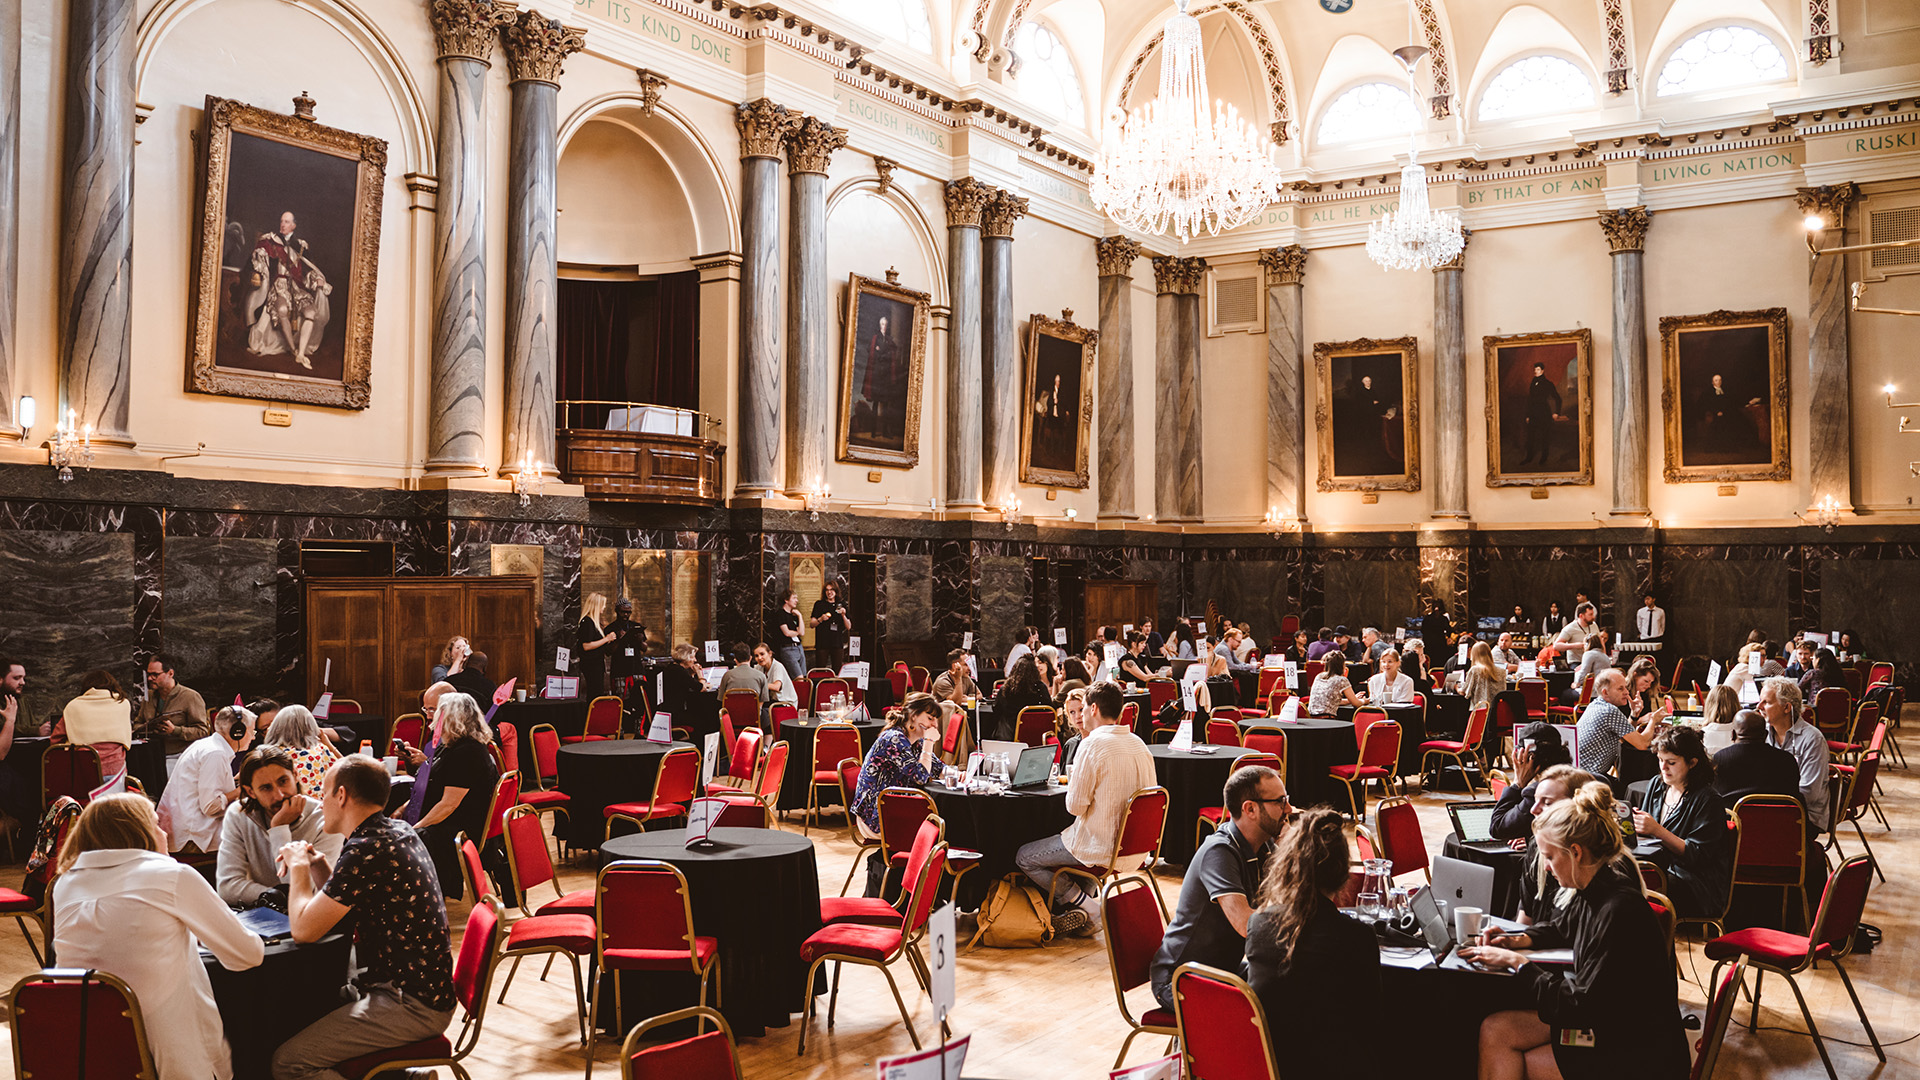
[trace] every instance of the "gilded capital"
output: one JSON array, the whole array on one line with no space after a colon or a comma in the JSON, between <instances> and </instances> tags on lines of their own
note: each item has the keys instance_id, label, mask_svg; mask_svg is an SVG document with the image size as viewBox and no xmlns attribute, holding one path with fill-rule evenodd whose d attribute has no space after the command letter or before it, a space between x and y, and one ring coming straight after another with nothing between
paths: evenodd
<instances>
[{"instance_id":1,"label":"gilded capital","mask_svg":"<svg viewBox=\"0 0 1920 1080\"><path fill-rule=\"evenodd\" d=\"M736 124L741 140L740 154L742 158L780 158L786 133L797 121L797 115L766 97L736 105Z\"/></svg>"},{"instance_id":2,"label":"gilded capital","mask_svg":"<svg viewBox=\"0 0 1920 1080\"><path fill-rule=\"evenodd\" d=\"M1464 258L1472 236L1472 229L1463 227L1461 231L1462 235L1462 246L1460 252L1452 259L1444 263L1434 265L1432 269L1436 272L1445 271L1462 271L1464 267Z\"/></svg>"},{"instance_id":3,"label":"gilded capital","mask_svg":"<svg viewBox=\"0 0 1920 1080\"><path fill-rule=\"evenodd\" d=\"M833 152L847 144L848 132L811 116L800 116L784 134L789 173L813 173L824 174L828 172Z\"/></svg>"},{"instance_id":4,"label":"gilded capital","mask_svg":"<svg viewBox=\"0 0 1920 1080\"><path fill-rule=\"evenodd\" d=\"M970 176L947 182L945 193L949 227L980 227L984 210L996 190Z\"/></svg>"},{"instance_id":5,"label":"gilded capital","mask_svg":"<svg viewBox=\"0 0 1920 1080\"><path fill-rule=\"evenodd\" d=\"M1197 257L1185 258L1174 256L1155 256L1152 261L1155 274L1157 294L1198 295L1208 265L1205 259Z\"/></svg>"},{"instance_id":6,"label":"gilded capital","mask_svg":"<svg viewBox=\"0 0 1920 1080\"><path fill-rule=\"evenodd\" d=\"M504 0L431 0L429 14L439 58L467 58L489 65L496 41L498 28L511 24L518 13L514 5Z\"/></svg>"},{"instance_id":7,"label":"gilded capital","mask_svg":"<svg viewBox=\"0 0 1920 1080\"><path fill-rule=\"evenodd\" d=\"M1303 246L1296 244L1277 248L1261 250L1259 259L1267 274L1269 285L1303 285L1307 250Z\"/></svg>"},{"instance_id":8,"label":"gilded capital","mask_svg":"<svg viewBox=\"0 0 1920 1080\"><path fill-rule=\"evenodd\" d=\"M1141 244L1125 236L1098 238L1095 242L1099 277L1118 276L1130 278L1134 261L1141 253Z\"/></svg>"},{"instance_id":9,"label":"gilded capital","mask_svg":"<svg viewBox=\"0 0 1920 1080\"><path fill-rule=\"evenodd\" d=\"M1818 215L1827 228L1845 228L1847 212L1860 196L1858 186L1853 181L1840 184L1797 188L1796 205L1801 213L1809 216Z\"/></svg>"},{"instance_id":10,"label":"gilded capital","mask_svg":"<svg viewBox=\"0 0 1920 1080\"><path fill-rule=\"evenodd\" d=\"M585 29L567 26L535 11L527 10L505 26L503 37L509 63L511 82L542 82L557 86L565 57L584 49Z\"/></svg>"},{"instance_id":11,"label":"gilded capital","mask_svg":"<svg viewBox=\"0 0 1920 1080\"><path fill-rule=\"evenodd\" d=\"M982 217L985 236L1011 238L1016 223L1028 213L1029 200L1002 190L996 190L983 208Z\"/></svg>"},{"instance_id":12,"label":"gilded capital","mask_svg":"<svg viewBox=\"0 0 1920 1080\"><path fill-rule=\"evenodd\" d=\"M1600 211L1597 216L1613 254L1638 253L1643 250L1644 239L1650 224L1651 213L1645 205L1612 210Z\"/></svg>"}]
</instances>

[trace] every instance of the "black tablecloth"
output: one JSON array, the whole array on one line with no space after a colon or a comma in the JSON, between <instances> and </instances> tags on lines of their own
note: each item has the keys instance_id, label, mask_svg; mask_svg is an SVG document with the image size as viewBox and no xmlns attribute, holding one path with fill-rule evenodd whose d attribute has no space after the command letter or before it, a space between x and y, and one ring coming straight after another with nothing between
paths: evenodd
<instances>
[{"instance_id":1,"label":"black tablecloth","mask_svg":"<svg viewBox=\"0 0 1920 1080\"><path fill-rule=\"evenodd\" d=\"M208 952L201 953L229 1045L235 1080L270 1080L272 1056L282 1043L345 1003L341 995L347 984L351 934L333 933L312 944L302 945L287 941L268 943L262 964L244 971L228 971Z\"/></svg>"},{"instance_id":2,"label":"black tablecloth","mask_svg":"<svg viewBox=\"0 0 1920 1080\"><path fill-rule=\"evenodd\" d=\"M1534 1001L1522 982L1512 976L1435 968L1413 970L1381 964L1383 998L1392 1020L1368 1027L1375 1041L1358 1051L1378 1061L1417 1062L1421 1080L1473 1080L1477 1071L1479 1027L1486 1016L1508 1009L1534 1009Z\"/></svg>"},{"instance_id":3,"label":"black tablecloth","mask_svg":"<svg viewBox=\"0 0 1920 1080\"><path fill-rule=\"evenodd\" d=\"M1327 774L1332 765L1351 764L1357 760L1354 726L1351 722L1334 719L1308 718L1287 722L1256 718L1242 721L1242 730L1257 725L1269 725L1282 729L1287 737L1287 785L1289 797L1296 808L1324 805L1345 808L1349 802L1344 786Z\"/></svg>"},{"instance_id":4,"label":"black tablecloth","mask_svg":"<svg viewBox=\"0 0 1920 1080\"><path fill-rule=\"evenodd\" d=\"M167 780L164 742L157 740L135 739L127 753L128 772L142 784L149 796L157 800L163 792ZM15 771L29 792L40 792L42 787L41 764L52 739L40 736L20 736L15 738L12 748L0 766Z\"/></svg>"},{"instance_id":5,"label":"black tablecloth","mask_svg":"<svg viewBox=\"0 0 1920 1080\"><path fill-rule=\"evenodd\" d=\"M1407 776L1418 772L1420 763L1420 745L1428 739L1422 708L1413 704L1394 704L1370 707L1384 709L1388 719L1400 725L1401 736L1396 775ZM1356 710L1355 706L1340 706L1336 719L1353 724ZM1360 733L1356 730L1355 739L1360 739Z\"/></svg>"},{"instance_id":6,"label":"black tablecloth","mask_svg":"<svg viewBox=\"0 0 1920 1080\"><path fill-rule=\"evenodd\" d=\"M1163 859L1184 865L1191 859L1195 849L1195 825L1201 808L1222 806L1223 788L1238 758L1256 752L1242 747L1211 747L1212 752L1201 754L1171 749L1165 744L1150 745L1159 784L1169 790L1169 804L1160 853Z\"/></svg>"},{"instance_id":7,"label":"black tablecloth","mask_svg":"<svg viewBox=\"0 0 1920 1080\"><path fill-rule=\"evenodd\" d=\"M952 848L981 852L981 865L961 880L958 899L960 909L975 910L994 882L1015 869L1014 856L1022 844L1061 833L1074 819L1066 809L1066 788L1055 785L1037 793L970 794L933 783L926 788L946 826L946 839Z\"/></svg>"},{"instance_id":8,"label":"black tablecloth","mask_svg":"<svg viewBox=\"0 0 1920 1080\"><path fill-rule=\"evenodd\" d=\"M1464 734L1469 718L1467 699L1461 695L1443 692L1427 693L1427 711L1424 724L1429 738L1458 738Z\"/></svg>"},{"instance_id":9,"label":"black tablecloth","mask_svg":"<svg viewBox=\"0 0 1920 1080\"><path fill-rule=\"evenodd\" d=\"M348 728L353 734L351 746L339 747L343 753L352 753L357 751L362 742L371 743L371 755L378 758L384 755L389 731L389 720L383 716L360 713L345 713L333 715L324 720L317 721L324 727Z\"/></svg>"},{"instance_id":10,"label":"black tablecloth","mask_svg":"<svg viewBox=\"0 0 1920 1080\"><path fill-rule=\"evenodd\" d=\"M782 782L778 808L782 810L805 809L813 762L814 735L821 723L810 718L785 720L780 723L779 738L789 744L788 761ZM883 721L869 720L853 725L858 729L862 758L884 727ZM828 803L837 802L837 797L829 799L822 797Z\"/></svg>"},{"instance_id":11,"label":"black tablecloth","mask_svg":"<svg viewBox=\"0 0 1920 1080\"><path fill-rule=\"evenodd\" d=\"M1521 876L1524 863L1524 853L1510 848L1505 841L1489 841L1472 844L1463 843L1451 831L1443 839L1442 854L1447 857L1492 867L1494 871L1494 881L1492 913L1505 918L1515 918L1521 894Z\"/></svg>"},{"instance_id":12,"label":"black tablecloth","mask_svg":"<svg viewBox=\"0 0 1920 1080\"><path fill-rule=\"evenodd\" d=\"M687 743L660 744L644 740L604 740L562 746L557 755L559 788L571 797L567 815L567 841L571 846L592 849L600 845L605 835L605 807L613 803L650 800L661 756L671 747L686 747Z\"/></svg>"},{"instance_id":13,"label":"black tablecloth","mask_svg":"<svg viewBox=\"0 0 1920 1080\"><path fill-rule=\"evenodd\" d=\"M687 880L696 933L718 939L724 1013L736 1037L761 1037L767 1027L783 1027L804 1008L807 965L800 958L801 945L821 926L816 855L813 842L797 834L770 829L719 828L712 831L712 846L688 851L683 828L617 837L600 847L606 857L660 860L678 867ZM690 973L629 972L621 983L624 1017L616 1017L610 992L602 994L601 1026L617 1037L639 1020L697 1003L698 982Z\"/></svg>"},{"instance_id":14,"label":"black tablecloth","mask_svg":"<svg viewBox=\"0 0 1920 1080\"><path fill-rule=\"evenodd\" d=\"M543 724L551 724L560 736L578 735L584 731L588 702L585 698L570 700L530 699L524 702L505 701L494 713L494 724L511 724L516 729L519 750L517 766L523 777L538 777L538 767L530 732L534 727Z\"/></svg>"}]
</instances>

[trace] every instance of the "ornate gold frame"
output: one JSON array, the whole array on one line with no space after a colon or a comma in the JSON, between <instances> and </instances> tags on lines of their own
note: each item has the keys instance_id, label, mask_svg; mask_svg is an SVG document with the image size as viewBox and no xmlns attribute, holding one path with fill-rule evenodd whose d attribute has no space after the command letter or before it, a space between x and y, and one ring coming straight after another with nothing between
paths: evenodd
<instances>
[{"instance_id":1,"label":"ornate gold frame","mask_svg":"<svg viewBox=\"0 0 1920 1080\"><path fill-rule=\"evenodd\" d=\"M837 461L912 468L918 465L920 421L927 330L930 319L931 294L902 287L897 282L897 275L890 271L888 280L873 279L857 274L850 275L843 329L840 412ZM913 305L914 313L911 334L906 420L902 452L875 447L852 445L850 439L853 381L860 296L869 294Z\"/></svg>"},{"instance_id":2,"label":"ornate gold frame","mask_svg":"<svg viewBox=\"0 0 1920 1080\"><path fill-rule=\"evenodd\" d=\"M1317 380L1315 419L1317 439L1318 491L1419 491L1421 487L1417 339L1411 336L1392 339L1360 339L1344 342L1317 342L1312 349ZM1404 426L1405 471L1397 474L1336 477L1333 472L1331 361L1337 357L1394 353L1400 353Z\"/></svg>"},{"instance_id":3,"label":"ornate gold frame","mask_svg":"<svg viewBox=\"0 0 1920 1080\"><path fill-rule=\"evenodd\" d=\"M1704 315L1662 317L1659 324L1663 357L1663 385L1661 401L1665 436L1665 462L1663 478L1666 483L1758 481L1783 481L1791 479L1790 440L1790 386L1787 366L1789 317L1784 307L1743 311L1718 310ZM1771 454L1767 464L1686 466L1682 459L1680 404L1676 400L1680 376L1679 336L1693 330L1736 328L1747 326L1768 327L1768 383L1772 395L1769 407Z\"/></svg>"},{"instance_id":4,"label":"ornate gold frame","mask_svg":"<svg viewBox=\"0 0 1920 1080\"><path fill-rule=\"evenodd\" d=\"M1545 332L1527 334L1483 336L1483 347L1487 364L1486 406L1488 458L1487 487L1494 488L1508 486L1545 486L1564 485L1591 486L1594 481L1593 432L1592 332L1583 327L1575 331ZM1581 398L1578 418L1580 467L1577 471L1548 473L1505 472L1502 467L1499 411L1501 378L1499 355L1501 349L1558 344L1569 343L1575 345Z\"/></svg>"},{"instance_id":5,"label":"ornate gold frame","mask_svg":"<svg viewBox=\"0 0 1920 1080\"><path fill-rule=\"evenodd\" d=\"M1089 486L1089 446L1090 424L1094 401L1095 364L1098 330L1072 323L1069 310L1058 319L1037 313L1030 316L1025 355L1020 436L1020 478L1022 483L1084 489ZM1081 401L1076 423L1076 466L1073 472L1034 467L1031 461L1034 415L1031 405L1035 400L1038 351L1041 337L1051 337L1078 344L1081 350Z\"/></svg>"},{"instance_id":6,"label":"ornate gold frame","mask_svg":"<svg viewBox=\"0 0 1920 1080\"><path fill-rule=\"evenodd\" d=\"M386 140L327 127L300 116L275 113L240 102L211 96L206 97L202 191L202 216L194 262L189 356L186 385L188 391L363 410L369 406L372 332L387 147ZM337 381L218 367L216 360L222 249L231 138L235 131L358 162L358 179L354 215L352 264L346 281L333 293L346 301L339 319L344 345L343 378Z\"/></svg>"}]
</instances>

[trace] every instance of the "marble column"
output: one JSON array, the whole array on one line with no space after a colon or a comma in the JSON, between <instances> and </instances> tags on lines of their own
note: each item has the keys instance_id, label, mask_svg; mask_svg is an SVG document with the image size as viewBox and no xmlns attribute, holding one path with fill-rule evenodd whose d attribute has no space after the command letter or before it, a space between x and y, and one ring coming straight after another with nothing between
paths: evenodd
<instances>
[{"instance_id":1,"label":"marble column","mask_svg":"<svg viewBox=\"0 0 1920 1080\"><path fill-rule=\"evenodd\" d=\"M984 427L982 448L984 497L992 505L1004 505L1016 491L1018 480L1021 388L1019 384L1020 368L1013 305L1012 252L1014 225L1027 214L1029 200L998 190L983 209L983 361L982 400Z\"/></svg>"},{"instance_id":2,"label":"marble column","mask_svg":"<svg viewBox=\"0 0 1920 1080\"><path fill-rule=\"evenodd\" d=\"M92 425L94 442L129 448L131 271L135 107L134 76L136 37L136 0L72 0L68 5L61 273L58 292L64 400L54 412L59 418L72 408L80 425Z\"/></svg>"},{"instance_id":3,"label":"marble column","mask_svg":"<svg viewBox=\"0 0 1920 1080\"><path fill-rule=\"evenodd\" d=\"M826 209L827 177L833 152L846 145L848 133L814 117L803 117L785 134L790 190L787 389L786 398L786 494L796 498L823 485L829 461L830 428L837 411L829 399L831 378L830 335L831 317L827 260Z\"/></svg>"},{"instance_id":4,"label":"marble column","mask_svg":"<svg viewBox=\"0 0 1920 1080\"><path fill-rule=\"evenodd\" d=\"M1843 512L1851 512L1851 447L1848 255L1811 258L1809 286L1809 432L1808 449L1811 505L1820 508L1828 498ZM1801 214L1821 217L1830 234L1845 239L1847 212L1860 196L1857 185L1849 181L1839 185L1798 188L1797 204Z\"/></svg>"},{"instance_id":5,"label":"marble column","mask_svg":"<svg viewBox=\"0 0 1920 1080\"><path fill-rule=\"evenodd\" d=\"M540 472L557 476L559 454L556 437L557 266L557 92L564 58L584 48L584 30L566 26L533 10L526 10L503 33L510 68L511 98L508 221L508 275L506 295L506 439L501 474L513 474L529 453Z\"/></svg>"},{"instance_id":6,"label":"marble column","mask_svg":"<svg viewBox=\"0 0 1920 1080\"><path fill-rule=\"evenodd\" d=\"M1437 452L1432 456L1435 499L1433 518L1467 520L1467 465L1466 366L1462 287L1465 247L1453 260L1434 267L1434 435ZM1470 239L1470 231L1463 230L1463 240Z\"/></svg>"},{"instance_id":7,"label":"marble column","mask_svg":"<svg viewBox=\"0 0 1920 1080\"><path fill-rule=\"evenodd\" d=\"M1155 517L1164 522L1197 522L1201 516L1200 342L1204 329L1200 321L1199 296L1207 266L1205 259L1158 256L1153 259L1156 282L1156 366Z\"/></svg>"},{"instance_id":8,"label":"marble column","mask_svg":"<svg viewBox=\"0 0 1920 1080\"><path fill-rule=\"evenodd\" d=\"M433 295L426 474L438 476L482 475L486 472L484 432L487 301L486 258L486 81L498 28L513 21L513 7L489 0L434 0L429 7L440 69L436 154L437 192L435 197Z\"/></svg>"},{"instance_id":9,"label":"marble column","mask_svg":"<svg viewBox=\"0 0 1920 1080\"><path fill-rule=\"evenodd\" d=\"M1141 250L1140 244L1123 236L1098 239L1095 243L1099 272L1099 311L1097 357L1098 422L1096 426L1099 516L1103 519L1131 520L1137 517L1133 383L1132 267Z\"/></svg>"},{"instance_id":10,"label":"marble column","mask_svg":"<svg viewBox=\"0 0 1920 1080\"><path fill-rule=\"evenodd\" d=\"M1306 486L1303 295L1307 250L1298 244L1260 251L1267 282L1267 510L1285 521L1304 521L1306 514Z\"/></svg>"},{"instance_id":11,"label":"marble column","mask_svg":"<svg viewBox=\"0 0 1920 1080\"><path fill-rule=\"evenodd\" d=\"M946 411L946 501L949 510L976 511L984 508L982 482L982 363L981 340L982 318L981 231L983 212L995 189L968 177L948 182L945 193L949 230L949 286L951 302L948 337Z\"/></svg>"},{"instance_id":12,"label":"marble column","mask_svg":"<svg viewBox=\"0 0 1920 1080\"><path fill-rule=\"evenodd\" d=\"M778 186L780 160L785 136L797 118L784 107L764 98L736 106L743 175L741 212L743 256L741 275L739 417L735 441L737 498L763 497L780 491L777 462L781 432L782 386L779 315Z\"/></svg>"},{"instance_id":13,"label":"marble column","mask_svg":"<svg viewBox=\"0 0 1920 1080\"><path fill-rule=\"evenodd\" d=\"M1614 421L1613 438L1613 515L1648 515L1648 382L1643 260L1644 241L1652 213L1643 205L1599 212L1599 220L1612 252L1612 400Z\"/></svg>"},{"instance_id":14,"label":"marble column","mask_svg":"<svg viewBox=\"0 0 1920 1080\"><path fill-rule=\"evenodd\" d=\"M15 414L14 368L17 285L19 136L20 120L21 5L16 2L0 3L0 440L17 438L22 435Z\"/></svg>"}]
</instances>

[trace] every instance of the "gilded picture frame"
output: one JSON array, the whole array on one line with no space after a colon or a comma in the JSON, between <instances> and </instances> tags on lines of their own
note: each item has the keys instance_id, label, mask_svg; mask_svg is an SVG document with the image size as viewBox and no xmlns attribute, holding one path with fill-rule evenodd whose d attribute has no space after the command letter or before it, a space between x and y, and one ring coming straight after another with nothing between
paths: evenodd
<instances>
[{"instance_id":1,"label":"gilded picture frame","mask_svg":"<svg viewBox=\"0 0 1920 1080\"><path fill-rule=\"evenodd\" d=\"M1488 458L1487 487L1585 485L1594 484L1592 330L1582 330L1484 336L1483 343L1487 367L1486 408Z\"/></svg>"},{"instance_id":2,"label":"gilded picture frame","mask_svg":"<svg viewBox=\"0 0 1920 1080\"><path fill-rule=\"evenodd\" d=\"M840 416L837 457L839 461L908 468L918 465L920 423L927 329L930 319L931 294L900 286L897 273L889 270L886 281L850 274L843 328Z\"/></svg>"},{"instance_id":3,"label":"gilded picture frame","mask_svg":"<svg viewBox=\"0 0 1920 1080\"><path fill-rule=\"evenodd\" d=\"M297 115L277 113L233 100L207 96L202 134L201 219L191 273L192 291L187 391L359 410L369 407L371 354L387 144L384 140L322 125L311 119L311 99L296 99Z\"/></svg>"},{"instance_id":4,"label":"gilded picture frame","mask_svg":"<svg viewBox=\"0 0 1920 1080\"><path fill-rule=\"evenodd\" d=\"M1315 420L1318 454L1318 491L1418 491L1421 487L1417 340L1409 336L1392 339L1370 339L1314 344L1313 354L1317 381Z\"/></svg>"},{"instance_id":5,"label":"gilded picture frame","mask_svg":"<svg viewBox=\"0 0 1920 1080\"><path fill-rule=\"evenodd\" d=\"M1702 315L1661 317L1660 324L1664 376L1661 400L1665 435L1664 480L1669 483L1790 480L1790 389L1787 363L1789 317L1784 307L1745 311L1720 310Z\"/></svg>"},{"instance_id":6,"label":"gilded picture frame","mask_svg":"<svg viewBox=\"0 0 1920 1080\"><path fill-rule=\"evenodd\" d=\"M1089 486L1089 442L1094 393L1097 330L1075 324L1068 310L1058 320L1038 313L1030 316L1025 354L1020 452L1020 478L1025 484L1084 489Z\"/></svg>"}]
</instances>

